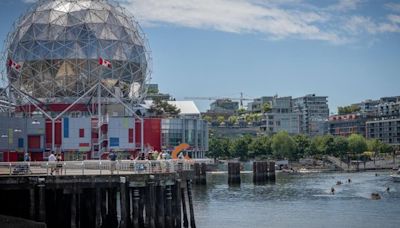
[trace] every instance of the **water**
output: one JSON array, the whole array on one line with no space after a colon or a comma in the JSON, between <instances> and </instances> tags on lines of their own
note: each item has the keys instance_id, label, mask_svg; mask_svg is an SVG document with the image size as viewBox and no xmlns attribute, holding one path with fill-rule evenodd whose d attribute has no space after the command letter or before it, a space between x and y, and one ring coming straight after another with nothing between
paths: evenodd
<instances>
[{"instance_id":1,"label":"water","mask_svg":"<svg viewBox=\"0 0 400 228\"><path fill-rule=\"evenodd\" d=\"M390 180L388 172L380 172L378 177L374 172L365 172L361 173L317 173L297 175L278 174L276 184L272 185L252 185L252 174L242 174L242 186L233 187L227 186L227 173L207 174L207 186L194 186L194 202L196 217L196 223L198 227L232 228L285 227L302 227L313 228L330 227L334 228L341 227L358 227L363 228L374 227L400 227L400 183L395 183ZM382 196L382 200L371 200L369 195L373 192L377 192ZM335 195L330 194L331 186L337 190ZM336 180L344 183L340 186L336 186ZM352 183L347 183L347 178L351 178ZM385 191L389 185L390 193Z\"/></svg>"}]
</instances>

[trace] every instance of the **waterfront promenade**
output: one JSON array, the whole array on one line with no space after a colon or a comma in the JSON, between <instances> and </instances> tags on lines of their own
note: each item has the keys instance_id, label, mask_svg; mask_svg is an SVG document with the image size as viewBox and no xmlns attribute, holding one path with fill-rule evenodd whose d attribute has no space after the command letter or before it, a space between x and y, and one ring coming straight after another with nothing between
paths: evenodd
<instances>
[{"instance_id":1,"label":"waterfront promenade","mask_svg":"<svg viewBox=\"0 0 400 228\"><path fill-rule=\"evenodd\" d=\"M399 163L395 161L394 163L392 159L380 159L375 161L368 161L364 163L365 162L359 161L352 161L348 164L340 160L339 158L331 156L326 156L326 159L333 164L340 170L347 171L357 171L370 170L374 170L389 169L398 168L398 167L400 163Z\"/></svg>"}]
</instances>

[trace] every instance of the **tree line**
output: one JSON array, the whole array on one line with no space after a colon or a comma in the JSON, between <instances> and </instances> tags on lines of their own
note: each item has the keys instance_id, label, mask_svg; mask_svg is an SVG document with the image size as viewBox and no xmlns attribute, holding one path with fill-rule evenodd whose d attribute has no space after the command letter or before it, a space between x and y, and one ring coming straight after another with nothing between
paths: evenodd
<instances>
[{"instance_id":1,"label":"tree line","mask_svg":"<svg viewBox=\"0 0 400 228\"><path fill-rule=\"evenodd\" d=\"M211 137L209 143L209 150L207 154L209 158L221 159L240 158L240 160L257 159L287 159L293 161L308 157L321 158L326 155L330 155L344 159L349 157L355 157L357 158L364 157L374 158L380 154L390 153L394 151L394 148L376 139L367 140L362 136L357 134L353 134L348 137L336 136L328 135L312 137L312 138L302 134L292 136L283 131L271 136L254 136L246 135L238 138L216 137Z\"/></svg>"}]
</instances>

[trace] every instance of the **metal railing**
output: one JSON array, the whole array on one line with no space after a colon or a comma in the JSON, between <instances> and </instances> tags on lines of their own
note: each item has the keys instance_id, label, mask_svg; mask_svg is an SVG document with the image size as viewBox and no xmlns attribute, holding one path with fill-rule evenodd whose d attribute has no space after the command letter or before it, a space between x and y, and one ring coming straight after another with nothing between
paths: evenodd
<instances>
[{"instance_id":1,"label":"metal railing","mask_svg":"<svg viewBox=\"0 0 400 228\"><path fill-rule=\"evenodd\" d=\"M198 162L203 163L210 163L210 160L206 159L202 159L200 160L119 160L115 161L103 160L66 161L54 162L0 162L0 175L60 175L104 175L121 174L125 175L134 174L172 173L180 171L188 171L193 170L193 164Z\"/></svg>"}]
</instances>

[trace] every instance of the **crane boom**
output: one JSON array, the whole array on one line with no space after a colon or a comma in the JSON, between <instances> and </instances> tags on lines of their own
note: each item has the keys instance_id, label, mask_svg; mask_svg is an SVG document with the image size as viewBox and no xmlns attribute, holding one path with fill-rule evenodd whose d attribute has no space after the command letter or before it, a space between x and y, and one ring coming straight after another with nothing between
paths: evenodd
<instances>
[{"instance_id":1,"label":"crane boom","mask_svg":"<svg viewBox=\"0 0 400 228\"><path fill-rule=\"evenodd\" d=\"M254 99L250 98L246 98L244 97L242 91L239 98L235 97L184 97L185 100L218 100L236 100L240 101L240 107L243 107L243 101L251 101Z\"/></svg>"},{"instance_id":2,"label":"crane boom","mask_svg":"<svg viewBox=\"0 0 400 228\"><path fill-rule=\"evenodd\" d=\"M184 97L185 100L221 100L225 99L234 100L252 100L254 99L248 98L239 98L223 97Z\"/></svg>"}]
</instances>

